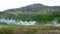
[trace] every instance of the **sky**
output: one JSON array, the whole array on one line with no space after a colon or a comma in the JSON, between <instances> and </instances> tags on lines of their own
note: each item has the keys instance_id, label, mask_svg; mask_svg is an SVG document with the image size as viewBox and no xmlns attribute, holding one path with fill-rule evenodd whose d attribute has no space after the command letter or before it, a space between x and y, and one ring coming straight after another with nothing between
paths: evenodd
<instances>
[{"instance_id":1,"label":"sky","mask_svg":"<svg viewBox=\"0 0 60 34\"><path fill-rule=\"evenodd\" d=\"M50 6L60 6L60 0L0 0L0 11L3 11L8 9L17 8L29 5L31 4L38 3Z\"/></svg>"}]
</instances>

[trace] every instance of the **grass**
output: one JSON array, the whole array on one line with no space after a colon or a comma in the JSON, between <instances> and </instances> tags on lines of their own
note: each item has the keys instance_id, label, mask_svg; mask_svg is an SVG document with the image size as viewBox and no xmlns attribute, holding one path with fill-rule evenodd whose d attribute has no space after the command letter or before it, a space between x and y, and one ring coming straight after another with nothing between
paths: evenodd
<instances>
[{"instance_id":1,"label":"grass","mask_svg":"<svg viewBox=\"0 0 60 34\"><path fill-rule=\"evenodd\" d=\"M60 31L60 27L54 27L54 26L42 26L42 25L36 25L36 26L19 26L20 25L8 26L8 27L3 27L3 28L0 28L0 34L38 34L39 33L40 34L40 32L42 32L42 34L44 33L44 34L46 33L47 34L47 32L49 32L49 30L56 31L56 30L59 30ZM52 32L50 32L52 34ZM44 33L44 32L46 32ZM56 33L56 32L55 32ZM60 33L59 34L60 34Z\"/></svg>"}]
</instances>

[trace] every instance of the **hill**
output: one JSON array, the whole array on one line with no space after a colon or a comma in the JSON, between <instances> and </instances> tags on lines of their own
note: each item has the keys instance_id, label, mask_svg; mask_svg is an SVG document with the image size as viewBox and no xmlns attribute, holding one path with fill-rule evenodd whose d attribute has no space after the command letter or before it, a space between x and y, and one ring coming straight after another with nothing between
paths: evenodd
<instances>
[{"instance_id":1,"label":"hill","mask_svg":"<svg viewBox=\"0 0 60 34\"><path fill-rule=\"evenodd\" d=\"M0 18L9 18L9 19L16 19L17 20L18 19L18 20L28 20L29 21L29 20L36 20L32 18L37 17L36 19L39 21L38 19L38 17L41 17L41 15L44 15L44 16L42 16L44 18L43 20L48 16L47 20L48 20L48 18L50 18L50 17L54 16L53 20L55 18L58 18L60 20L60 6L47 6L42 4L32 4L32 5L28 5L28 6L20 7L20 8L15 8L15 9L8 9L2 12L0 12ZM50 15L48 16L48 15ZM51 15L53 15L51 16ZM47 16L46 15L47 15ZM38 17L37 17L38 16ZM50 16L50 17L49 16ZM41 18L40 19L41 19Z\"/></svg>"}]
</instances>

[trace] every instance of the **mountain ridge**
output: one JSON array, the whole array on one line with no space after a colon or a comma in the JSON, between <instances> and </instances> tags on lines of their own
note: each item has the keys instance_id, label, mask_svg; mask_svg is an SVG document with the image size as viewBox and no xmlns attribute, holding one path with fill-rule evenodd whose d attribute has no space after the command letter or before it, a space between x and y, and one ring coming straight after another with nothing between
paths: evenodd
<instances>
[{"instance_id":1,"label":"mountain ridge","mask_svg":"<svg viewBox=\"0 0 60 34\"><path fill-rule=\"evenodd\" d=\"M44 21L44 23L55 19L55 17L58 21L59 23L60 21L60 6L47 6L40 4L34 4L30 5L19 8L12 9L6 10L2 12L0 12L0 18L9 19L19 20L28 21L37 21L39 23L43 23Z\"/></svg>"},{"instance_id":2,"label":"mountain ridge","mask_svg":"<svg viewBox=\"0 0 60 34\"><path fill-rule=\"evenodd\" d=\"M45 7L50 8L56 8L60 10L60 6L48 6L41 4L31 4L33 5L29 5L18 8L12 9L8 9L4 11L13 11L18 10L18 11L22 10L20 11L24 10L29 11L28 9L32 8L30 9L32 10L33 8L33 11L35 7L35 10L39 8L39 10L43 8L47 8Z\"/></svg>"},{"instance_id":3,"label":"mountain ridge","mask_svg":"<svg viewBox=\"0 0 60 34\"><path fill-rule=\"evenodd\" d=\"M31 18L29 17L34 16L38 14L41 15L47 15L56 13L57 15L59 13L60 15L60 6L46 6L42 4L34 4L26 6L20 8L10 9L6 10L2 12L0 12L0 18L15 18L13 19L17 18L21 18L20 17L22 18L27 17Z\"/></svg>"}]
</instances>

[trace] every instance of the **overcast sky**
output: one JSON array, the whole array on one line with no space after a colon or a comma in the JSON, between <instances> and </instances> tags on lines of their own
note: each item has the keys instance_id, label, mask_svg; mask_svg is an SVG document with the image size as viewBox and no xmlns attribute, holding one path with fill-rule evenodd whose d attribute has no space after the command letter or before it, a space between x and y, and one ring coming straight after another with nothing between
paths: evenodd
<instances>
[{"instance_id":1,"label":"overcast sky","mask_svg":"<svg viewBox=\"0 0 60 34\"><path fill-rule=\"evenodd\" d=\"M28 5L36 3L38 3L50 6L60 6L60 0L0 0L0 11L2 11L7 9L16 8Z\"/></svg>"}]
</instances>

